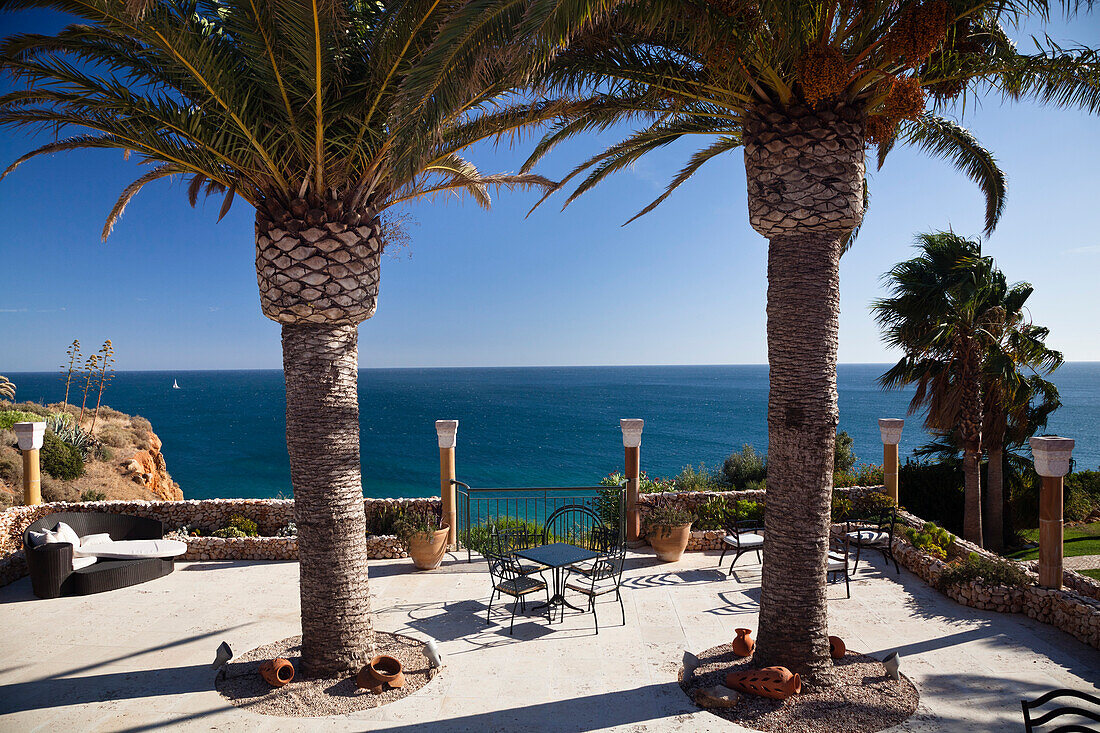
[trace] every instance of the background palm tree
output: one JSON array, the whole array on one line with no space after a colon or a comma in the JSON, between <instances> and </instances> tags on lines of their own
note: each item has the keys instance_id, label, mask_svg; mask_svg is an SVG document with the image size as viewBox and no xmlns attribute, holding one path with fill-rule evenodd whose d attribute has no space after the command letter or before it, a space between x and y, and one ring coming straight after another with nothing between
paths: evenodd
<instances>
[{"instance_id":1,"label":"background palm tree","mask_svg":"<svg viewBox=\"0 0 1100 733\"><path fill-rule=\"evenodd\" d=\"M909 407L910 414L926 409L925 428L950 435L962 451L965 486L963 533L967 540L979 545L983 542L980 480L983 410L981 373L986 355L998 347L999 326L1004 317L996 297L995 272L991 258L981 256L980 244L949 232L919 235L920 256L894 266L885 277L890 297L876 301L871 308L882 329L885 344L905 352L899 362L880 377L880 383L888 389L913 384L917 386Z\"/></svg>"},{"instance_id":2,"label":"background palm tree","mask_svg":"<svg viewBox=\"0 0 1100 733\"><path fill-rule=\"evenodd\" d=\"M824 566L828 541L833 446L838 418L835 371L839 304L839 259L862 220L866 200L865 146L876 144L880 164L897 142L945 159L976 181L986 195L986 226L992 230L1004 206L1005 181L993 158L961 125L935 112L976 90L1091 110L1100 108L1100 69L1094 49L1064 49L1045 41L1034 54L1019 53L1002 26L1021 17L1048 13L1047 0L819 0L606 0L594 4L564 0L484 0L456 14L453 33L520 28L523 58L538 65L535 83L548 94L568 96L575 102L533 151L527 169L561 141L628 120L643 123L635 134L578 165L566 181L588 171L567 202L651 151L691 135L710 140L692 156L662 195L638 214L648 213L713 157L743 148L752 227L769 239L768 340L770 370L768 507L756 663L783 665L801 673L809 684L831 682ZM476 41L448 47L448 58L462 63L480 56ZM426 99L445 87L441 75L420 81L419 93Z\"/></svg>"},{"instance_id":3,"label":"background palm tree","mask_svg":"<svg viewBox=\"0 0 1100 733\"><path fill-rule=\"evenodd\" d=\"M238 197L255 207L256 268L263 314L281 324L287 400L287 437L298 531L304 671L317 676L359 668L371 652L372 636L360 470L357 388L357 325L375 313L379 282L379 259L394 225L382 213L396 204L442 192L464 193L487 207L490 186L546 186L549 182L535 175L484 175L457 153L467 145L536 118L549 109L547 105L484 106L511 88L514 78L493 62L456 70L448 98L423 109L407 104L405 86L434 42L456 3L413 0L386 2L271 0L2 0L0 9L51 8L82 18L55 35L14 34L0 45L0 67L24 85L0 98L0 124L7 128L68 129L72 136L42 146L15 161L4 175L32 156L82 148L113 148L135 155L149 168L122 192L103 229L105 238L131 198L145 185L160 178L185 177L192 206L200 194L224 194L220 217ZM496 40L466 35L487 48Z\"/></svg>"},{"instance_id":4,"label":"background palm tree","mask_svg":"<svg viewBox=\"0 0 1100 733\"><path fill-rule=\"evenodd\" d=\"M981 371L983 414L983 443L988 456L984 526L986 547L999 552L1004 548L1007 526L1005 520L1008 498L1004 490L1005 446L1022 447L1035 432L1045 425L1050 414L1060 405L1057 388L1041 376L1050 374L1064 362L1061 353L1048 348L1045 343L1050 329L1032 324L1024 305L1034 289L1029 283L1019 283L1007 288L1003 275L998 272L992 295L998 302L1001 318L993 329L998 341L986 354Z\"/></svg>"}]
</instances>

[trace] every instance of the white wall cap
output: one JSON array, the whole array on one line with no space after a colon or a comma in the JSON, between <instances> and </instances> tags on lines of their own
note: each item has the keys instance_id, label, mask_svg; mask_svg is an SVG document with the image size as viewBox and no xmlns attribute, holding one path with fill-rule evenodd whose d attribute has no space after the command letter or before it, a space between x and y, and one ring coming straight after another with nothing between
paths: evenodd
<instances>
[{"instance_id":1,"label":"white wall cap","mask_svg":"<svg viewBox=\"0 0 1100 733\"><path fill-rule=\"evenodd\" d=\"M1075 441L1069 438L1049 436L1031 437L1029 441L1032 450L1033 460L1036 472L1041 476L1050 477L1061 477L1069 473L1072 454Z\"/></svg>"},{"instance_id":2,"label":"white wall cap","mask_svg":"<svg viewBox=\"0 0 1100 733\"><path fill-rule=\"evenodd\" d=\"M438 440L438 444L440 448L454 448L456 445L456 437L458 425L458 420L437 420L435 423Z\"/></svg>"},{"instance_id":3,"label":"white wall cap","mask_svg":"<svg viewBox=\"0 0 1100 733\"><path fill-rule=\"evenodd\" d=\"M880 429L881 440L884 444L891 445L897 445L900 441L904 423L904 419L892 418L880 418L878 422Z\"/></svg>"},{"instance_id":4,"label":"white wall cap","mask_svg":"<svg viewBox=\"0 0 1100 733\"><path fill-rule=\"evenodd\" d=\"M644 424L644 419L620 419L620 425L623 436L623 446L629 448L640 448L641 436Z\"/></svg>"},{"instance_id":5,"label":"white wall cap","mask_svg":"<svg viewBox=\"0 0 1100 733\"><path fill-rule=\"evenodd\" d=\"M46 426L46 422L18 422L13 426L17 436L20 450L42 449L44 434Z\"/></svg>"}]
</instances>

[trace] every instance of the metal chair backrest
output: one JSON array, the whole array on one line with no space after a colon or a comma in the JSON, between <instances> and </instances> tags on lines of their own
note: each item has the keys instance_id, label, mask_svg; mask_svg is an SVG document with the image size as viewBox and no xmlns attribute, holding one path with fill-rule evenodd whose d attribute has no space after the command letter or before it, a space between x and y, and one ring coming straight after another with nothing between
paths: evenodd
<instances>
[{"instance_id":1,"label":"metal chair backrest","mask_svg":"<svg viewBox=\"0 0 1100 733\"><path fill-rule=\"evenodd\" d=\"M1031 733L1036 726L1041 726L1057 718L1064 716L1074 716L1082 718L1087 718L1100 723L1100 698L1087 693L1065 688L1054 690L1043 695L1031 702L1021 700L1026 733ZM1065 705L1047 711L1032 720L1031 713L1032 709L1043 705L1056 698L1067 697L1082 700L1096 706L1099 710L1091 710L1084 708ZM1045 733L1089 733L1095 731L1094 727L1082 725L1078 723L1070 723L1046 730Z\"/></svg>"},{"instance_id":2,"label":"metal chair backrest","mask_svg":"<svg viewBox=\"0 0 1100 733\"><path fill-rule=\"evenodd\" d=\"M614 579L616 585L620 582L624 567L626 554L624 546L620 544L601 553L596 562L592 575L594 580Z\"/></svg>"},{"instance_id":3,"label":"metal chair backrest","mask_svg":"<svg viewBox=\"0 0 1100 733\"><path fill-rule=\"evenodd\" d=\"M856 528L863 527L872 527L879 531L887 532L891 546L894 535L897 521L897 506L882 508L877 515L873 515L868 518L850 518L845 521L845 532L848 533L854 531L853 524Z\"/></svg>"},{"instance_id":4,"label":"metal chair backrest","mask_svg":"<svg viewBox=\"0 0 1100 733\"><path fill-rule=\"evenodd\" d=\"M490 550L485 555L494 587L517 580L523 576L522 571L515 557L505 554L499 554Z\"/></svg>"},{"instance_id":5,"label":"metal chair backrest","mask_svg":"<svg viewBox=\"0 0 1100 733\"><path fill-rule=\"evenodd\" d=\"M574 505L561 507L548 517L544 526L542 540L544 544L562 542L590 549L597 550L596 545L601 541L607 541L606 527L597 513L587 507Z\"/></svg>"},{"instance_id":6,"label":"metal chair backrest","mask_svg":"<svg viewBox=\"0 0 1100 733\"><path fill-rule=\"evenodd\" d=\"M542 537L536 532L532 532L526 529L496 530L490 538L490 546L492 551L500 555L508 555L516 551L538 546Z\"/></svg>"}]
</instances>

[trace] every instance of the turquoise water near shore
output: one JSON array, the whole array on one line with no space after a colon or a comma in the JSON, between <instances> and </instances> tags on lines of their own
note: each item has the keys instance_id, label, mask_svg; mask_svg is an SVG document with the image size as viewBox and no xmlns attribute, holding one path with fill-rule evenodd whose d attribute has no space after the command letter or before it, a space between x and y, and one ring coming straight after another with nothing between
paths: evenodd
<instances>
[{"instance_id":1,"label":"turquoise water near shore","mask_svg":"<svg viewBox=\"0 0 1100 733\"><path fill-rule=\"evenodd\" d=\"M645 418L642 448L642 467L654 476L674 475L686 464L715 464L746 442L766 450L767 366L739 366L689 366L370 369L359 372L363 487L368 497L421 496L438 493L438 452L434 428L435 419L459 419L457 469L459 478L474 486L589 485L623 464L619 417ZM148 418L163 441L168 469L188 498L291 496L285 440L285 393L281 370L258 371L119 372L103 400L114 408ZM856 454L865 462L882 461L877 417L905 417L910 392L884 392L874 383L885 365L839 365L840 428L854 436ZM1100 466L1100 363L1070 363L1057 372L1054 379L1062 394L1063 407L1053 416L1048 431L1077 439L1075 458L1080 469ZM8 374L17 385L19 400L60 401L65 389L56 373ZM918 418L908 418L900 448L903 457L926 440Z\"/></svg>"}]
</instances>

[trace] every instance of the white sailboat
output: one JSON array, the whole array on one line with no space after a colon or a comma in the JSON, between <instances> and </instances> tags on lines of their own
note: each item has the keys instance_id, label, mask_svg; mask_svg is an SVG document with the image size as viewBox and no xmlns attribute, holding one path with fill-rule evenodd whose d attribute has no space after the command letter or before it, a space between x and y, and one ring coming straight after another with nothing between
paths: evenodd
<instances>
[{"instance_id":1,"label":"white sailboat","mask_svg":"<svg viewBox=\"0 0 1100 733\"><path fill-rule=\"evenodd\" d=\"M180 389L180 388L177 381L174 378L172 388L175 389Z\"/></svg>"}]
</instances>

